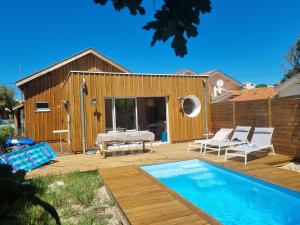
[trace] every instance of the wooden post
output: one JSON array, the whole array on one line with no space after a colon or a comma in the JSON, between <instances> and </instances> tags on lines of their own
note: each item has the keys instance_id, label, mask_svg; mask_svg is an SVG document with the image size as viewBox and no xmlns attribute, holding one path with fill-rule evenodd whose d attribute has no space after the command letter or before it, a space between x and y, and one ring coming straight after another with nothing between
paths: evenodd
<instances>
[{"instance_id":1,"label":"wooden post","mask_svg":"<svg viewBox=\"0 0 300 225\"><path fill-rule=\"evenodd\" d=\"M235 103L233 100L232 105L232 113L233 111L232 115L233 127L234 129L236 125L236 118L235 120L236 115L235 110Z\"/></svg>"},{"instance_id":2,"label":"wooden post","mask_svg":"<svg viewBox=\"0 0 300 225\"><path fill-rule=\"evenodd\" d=\"M143 147L143 151L144 153L146 149L145 142L145 141L142 141Z\"/></svg>"},{"instance_id":3,"label":"wooden post","mask_svg":"<svg viewBox=\"0 0 300 225\"><path fill-rule=\"evenodd\" d=\"M106 156L106 143L107 142L103 141L102 140L101 145L102 156L105 160Z\"/></svg>"},{"instance_id":4,"label":"wooden post","mask_svg":"<svg viewBox=\"0 0 300 225\"><path fill-rule=\"evenodd\" d=\"M153 153L153 141L150 141L150 153Z\"/></svg>"},{"instance_id":5,"label":"wooden post","mask_svg":"<svg viewBox=\"0 0 300 225\"><path fill-rule=\"evenodd\" d=\"M269 127L272 127L272 111L271 98L269 97L267 101L268 101L268 123Z\"/></svg>"}]
</instances>

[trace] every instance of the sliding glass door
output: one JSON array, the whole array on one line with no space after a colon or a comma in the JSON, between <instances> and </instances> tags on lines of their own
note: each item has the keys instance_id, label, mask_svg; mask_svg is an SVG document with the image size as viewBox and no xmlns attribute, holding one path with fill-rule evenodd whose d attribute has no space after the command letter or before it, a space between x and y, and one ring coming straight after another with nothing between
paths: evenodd
<instances>
[{"instance_id":1,"label":"sliding glass door","mask_svg":"<svg viewBox=\"0 0 300 225\"><path fill-rule=\"evenodd\" d=\"M116 130L129 130L136 129L136 102L135 98L130 98L128 99L115 99L115 110L116 126Z\"/></svg>"},{"instance_id":2,"label":"sliding glass door","mask_svg":"<svg viewBox=\"0 0 300 225\"><path fill-rule=\"evenodd\" d=\"M113 117L114 113L113 100L112 98L108 98L106 99L105 100L105 116L106 128L106 132L111 131L115 130L114 129L114 122Z\"/></svg>"},{"instance_id":3,"label":"sliding glass door","mask_svg":"<svg viewBox=\"0 0 300 225\"><path fill-rule=\"evenodd\" d=\"M111 97L113 98L109 98L105 99L106 124L106 130L108 131L112 131L110 130L116 131L137 130L137 103L136 98L117 98Z\"/></svg>"}]
</instances>

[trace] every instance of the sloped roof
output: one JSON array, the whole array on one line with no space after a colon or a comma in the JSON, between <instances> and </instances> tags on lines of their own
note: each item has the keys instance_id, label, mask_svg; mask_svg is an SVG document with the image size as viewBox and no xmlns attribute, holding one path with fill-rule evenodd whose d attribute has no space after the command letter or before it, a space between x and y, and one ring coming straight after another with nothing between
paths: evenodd
<instances>
[{"instance_id":1,"label":"sloped roof","mask_svg":"<svg viewBox=\"0 0 300 225\"><path fill-rule=\"evenodd\" d=\"M287 88L292 85L299 84L300 84L300 73L295 74L293 77L292 77L281 83L281 84L276 87L276 91L280 92L281 91Z\"/></svg>"},{"instance_id":2,"label":"sloped roof","mask_svg":"<svg viewBox=\"0 0 300 225\"><path fill-rule=\"evenodd\" d=\"M65 65L73 61L85 56L89 54L92 54L101 59L114 66L122 71L126 73L130 73L130 71L118 64L109 59L94 49L90 48L89 48L66 59L62 61L48 67L22 79L17 81L16 84L17 88L18 87L32 80L44 75L45 74Z\"/></svg>"},{"instance_id":3,"label":"sloped roof","mask_svg":"<svg viewBox=\"0 0 300 225\"><path fill-rule=\"evenodd\" d=\"M267 87L263 88L247 89L245 89L240 91L239 95L236 96L229 100L230 101L244 101L253 100L266 99L271 97L275 97L277 95L277 91L275 91L274 87Z\"/></svg>"},{"instance_id":4,"label":"sloped roof","mask_svg":"<svg viewBox=\"0 0 300 225\"><path fill-rule=\"evenodd\" d=\"M209 75L211 75L218 71L219 70L214 69L216 70L205 71L207 72L202 72L202 74Z\"/></svg>"},{"instance_id":5,"label":"sloped roof","mask_svg":"<svg viewBox=\"0 0 300 225\"><path fill-rule=\"evenodd\" d=\"M190 69L185 68L185 69L180 70L176 72L175 73L175 74L186 75L194 75L199 74L194 71Z\"/></svg>"},{"instance_id":6,"label":"sloped roof","mask_svg":"<svg viewBox=\"0 0 300 225\"><path fill-rule=\"evenodd\" d=\"M221 71L216 69L200 73L198 73L190 69L186 68L181 70L180 70L176 72L175 73L175 74L188 75L194 75L198 74L200 75L212 77L217 74L221 75L228 78L229 79L236 83L241 87L242 87L242 83L238 81L234 78L226 74Z\"/></svg>"},{"instance_id":7,"label":"sloped roof","mask_svg":"<svg viewBox=\"0 0 300 225\"><path fill-rule=\"evenodd\" d=\"M212 99L212 103L217 103L227 101L235 97L240 95L241 91L239 90L223 90L223 93L222 94L217 96Z\"/></svg>"},{"instance_id":8,"label":"sloped roof","mask_svg":"<svg viewBox=\"0 0 300 225\"><path fill-rule=\"evenodd\" d=\"M201 74L205 75L209 75L210 77L214 77L213 76L218 74L228 78L237 84L241 87L242 87L242 83L237 80L231 76L221 71L216 69L216 70L207 71Z\"/></svg>"},{"instance_id":9,"label":"sloped roof","mask_svg":"<svg viewBox=\"0 0 300 225\"><path fill-rule=\"evenodd\" d=\"M24 102L19 102L19 103L15 105L12 109L14 111L24 107Z\"/></svg>"}]
</instances>

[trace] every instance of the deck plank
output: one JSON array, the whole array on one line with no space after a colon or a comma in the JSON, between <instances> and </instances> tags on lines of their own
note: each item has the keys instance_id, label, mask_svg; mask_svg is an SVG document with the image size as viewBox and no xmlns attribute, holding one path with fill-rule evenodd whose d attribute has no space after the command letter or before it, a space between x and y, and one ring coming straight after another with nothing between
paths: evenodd
<instances>
[{"instance_id":1,"label":"deck plank","mask_svg":"<svg viewBox=\"0 0 300 225\"><path fill-rule=\"evenodd\" d=\"M110 191L113 195L129 221L132 225L145 224L199 224L203 225L212 224L220 224L211 217L207 222L208 215L204 215L204 213L182 198L157 181L152 177L144 172L136 166L123 166L114 168L100 170L101 175Z\"/></svg>"},{"instance_id":2,"label":"deck plank","mask_svg":"<svg viewBox=\"0 0 300 225\"><path fill-rule=\"evenodd\" d=\"M110 189L126 216L127 209L131 210L129 216L133 215L130 220L134 225L141 224L154 224L158 225L163 224L210 224L209 218L205 219L208 216L202 214L190 203L180 197L165 186L138 170L137 167L142 165L192 159L199 159L213 163L252 176L298 191L300 191L300 173L285 170L277 167L280 164L289 162L293 157L278 154L272 155L258 153L254 153L250 155L247 165L245 166L242 158L235 157L224 162L224 151L218 158L216 153L199 154L199 150L187 152L188 143L179 143L177 144L164 144L153 147L153 152L115 157L101 158L99 154L93 155L73 155L61 156L51 163L43 166L27 173L27 177L29 178L39 175L67 173L71 171L81 171L100 170L106 184ZM166 205L162 213L155 211L152 206L163 205L169 201L174 202L170 205ZM147 213L140 215L143 208L147 208ZM173 209L168 211L169 206Z\"/></svg>"},{"instance_id":3,"label":"deck plank","mask_svg":"<svg viewBox=\"0 0 300 225\"><path fill-rule=\"evenodd\" d=\"M198 224L202 225L213 224L219 224L217 221L184 199L142 170L136 165L127 165L123 166L106 168L100 168L101 175L110 191L113 195L129 221L132 225L147 224L160 225L179 224ZM300 173L279 169L276 165L289 161L292 157L280 155L272 156L270 155L260 158L251 159L245 167L242 161L233 159L225 162L213 154L208 154L202 160L210 162L260 179L298 191L300 191Z\"/></svg>"}]
</instances>

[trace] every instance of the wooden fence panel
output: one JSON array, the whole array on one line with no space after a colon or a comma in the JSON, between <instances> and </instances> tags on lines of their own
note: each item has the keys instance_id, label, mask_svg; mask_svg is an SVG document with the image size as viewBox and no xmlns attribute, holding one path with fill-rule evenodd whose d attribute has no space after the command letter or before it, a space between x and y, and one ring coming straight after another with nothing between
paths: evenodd
<instances>
[{"instance_id":1,"label":"wooden fence panel","mask_svg":"<svg viewBox=\"0 0 300 225\"><path fill-rule=\"evenodd\" d=\"M211 109L211 128L213 132L223 127L234 127L239 125L257 127L274 127L273 143L275 148L275 151L281 154L292 155L300 154L300 96L294 96L292 97L276 98L264 100L260 100L237 102L228 102L212 104ZM251 140L253 129L248 137Z\"/></svg>"},{"instance_id":2,"label":"wooden fence panel","mask_svg":"<svg viewBox=\"0 0 300 225\"><path fill-rule=\"evenodd\" d=\"M260 127L267 127L269 126L268 121L268 101L266 100L257 100L253 101L248 101L236 102L235 105L235 122L236 126L241 125L245 126Z\"/></svg>"},{"instance_id":3,"label":"wooden fence panel","mask_svg":"<svg viewBox=\"0 0 300 225\"><path fill-rule=\"evenodd\" d=\"M273 141L276 151L277 151L283 154L292 155L300 154L300 96L296 97L287 97L275 99L272 99L271 107L272 109L272 124L275 128L274 132Z\"/></svg>"},{"instance_id":4,"label":"wooden fence panel","mask_svg":"<svg viewBox=\"0 0 300 225\"><path fill-rule=\"evenodd\" d=\"M211 127L213 132L214 132L223 127L224 128L229 128L234 127L233 116L233 103L231 102L223 102L225 103L211 104Z\"/></svg>"}]
</instances>

